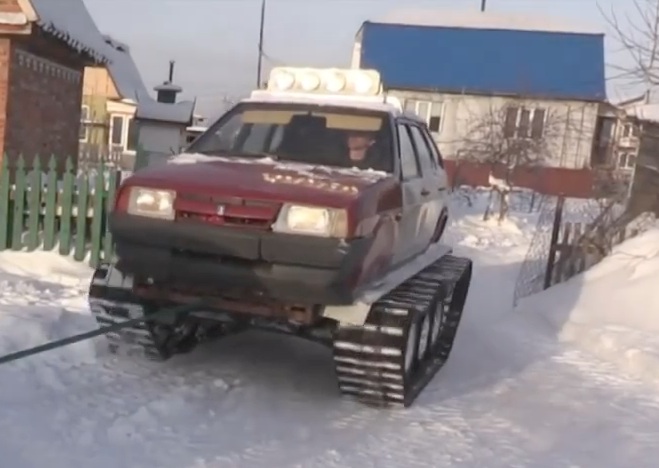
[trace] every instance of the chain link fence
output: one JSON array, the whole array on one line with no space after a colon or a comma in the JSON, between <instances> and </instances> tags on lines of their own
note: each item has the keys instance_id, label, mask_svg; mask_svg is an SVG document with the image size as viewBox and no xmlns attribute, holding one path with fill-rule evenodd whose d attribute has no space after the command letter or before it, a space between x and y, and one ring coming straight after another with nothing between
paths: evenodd
<instances>
[{"instance_id":1,"label":"chain link fence","mask_svg":"<svg viewBox=\"0 0 659 468\"><path fill-rule=\"evenodd\" d=\"M514 293L514 305L517 305L520 299L541 292L544 288L545 279L552 241L552 234L558 203L558 197L543 197L536 227L535 232L517 278ZM561 227L566 223L580 223L588 227L597 226L609 226L624 213L624 205L613 203L607 200L585 199L568 199L564 200Z\"/></svg>"}]
</instances>

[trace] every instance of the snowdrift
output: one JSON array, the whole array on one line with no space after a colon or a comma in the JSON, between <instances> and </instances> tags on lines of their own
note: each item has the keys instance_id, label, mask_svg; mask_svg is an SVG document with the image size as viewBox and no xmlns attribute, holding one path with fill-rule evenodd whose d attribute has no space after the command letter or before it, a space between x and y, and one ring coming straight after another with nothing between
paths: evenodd
<instances>
[{"instance_id":1,"label":"snowdrift","mask_svg":"<svg viewBox=\"0 0 659 468\"><path fill-rule=\"evenodd\" d=\"M562 341L571 342L600 358L615 362L621 366L623 372L659 384L659 223L656 223L650 230L617 246L609 256L588 271L566 282L523 300L518 304L518 311L532 317L549 328Z\"/></svg>"},{"instance_id":2,"label":"snowdrift","mask_svg":"<svg viewBox=\"0 0 659 468\"><path fill-rule=\"evenodd\" d=\"M88 285L92 271L86 264L75 262L54 252L24 252L2 251L0 257L0 354L9 353L93 329L97 326L88 310L86 297ZM46 373L52 365L56 368L64 368L87 362L95 358L95 349L92 341L86 341L16 362L15 366L36 366Z\"/></svg>"}]
</instances>

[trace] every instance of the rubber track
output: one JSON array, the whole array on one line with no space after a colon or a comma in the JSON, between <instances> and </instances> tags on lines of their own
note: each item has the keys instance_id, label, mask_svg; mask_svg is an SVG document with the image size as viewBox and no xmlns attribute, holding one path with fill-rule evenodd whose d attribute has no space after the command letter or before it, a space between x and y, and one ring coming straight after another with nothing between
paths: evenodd
<instances>
[{"instance_id":1,"label":"rubber track","mask_svg":"<svg viewBox=\"0 0 659 468\"><path fill-rule=\"evenodd\" d=\"M394 404L409 407L447 360L451 351L460 322L471 278L472 262L468 259L447 255L402 284L372 305L365 324L361 326L342 326L338 329L334 343L334 356L336 375L341 393L370 405L383 406ZM417 359L418 339L415 339L414 358L415 364L405 373L404 366L408 337L416 326L415 338L427 313L431 318L430 328L438 306L442 308L440 329L433 347L429 347L425 359Z\"/></svg>"},{"instance_id":2,"label":"rubber track","mask_svg":"<svg viewBox=\"0 0 659 468\"><path fill-rule=\"evenodd\" d=\"M146 312L145 306L132 292L132 280L126 277L111 265L103 264L97 268L91 281L89 293L89 301L90 309L100 327L120 323L133 318L144 316ZM106 334L111 352L125 354L131 356L141 356L154 361L163 361L172 356L163 347L158 345L151 325L147 323L142 323L132 327L126 328L118 332Z\"/></svg>"}]
</instances>

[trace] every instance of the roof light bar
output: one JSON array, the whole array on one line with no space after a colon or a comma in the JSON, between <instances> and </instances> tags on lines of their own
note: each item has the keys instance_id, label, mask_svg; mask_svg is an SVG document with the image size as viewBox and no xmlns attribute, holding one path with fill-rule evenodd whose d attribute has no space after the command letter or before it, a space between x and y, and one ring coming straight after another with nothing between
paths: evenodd
<instances>
[{"instance_id":1,"label":"roof light bar","mask_svg":"<svg viewBox=\"0 0 659 468\"><path fill-rule=\"evenodd\" d=\"M371 69L348 69L328 68L324 69L288 67L275 67L271 71L267 87L268 91L282 93L314 93L365 96L377 96L382 94L382 84L379 71Z\"/></svg>"}]
</instances>

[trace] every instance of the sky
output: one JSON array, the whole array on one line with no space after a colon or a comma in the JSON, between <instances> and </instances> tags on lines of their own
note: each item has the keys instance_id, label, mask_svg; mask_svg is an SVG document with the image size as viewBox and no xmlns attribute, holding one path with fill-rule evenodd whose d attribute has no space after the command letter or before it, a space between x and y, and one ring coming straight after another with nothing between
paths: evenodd
<instances>
[{"instance_id":1,"label":"sky","mask_svg":"<svg viewBox=\"0 0 659 468\"><path fill-rule=\"evenodd\" d=\"M176 60L175 81L184 88L182 98L198 97L198 111L205 115L214 116L221 112L225 98L234 99L245 95L255 87L261 0L84 0L101 31L129 44L135 61L148 87L153 87L167 78L169 60ZM392 9L409 8L446 8L479 11L481 0L267 0L264 41L264 67L275 65L312 66L349 66L354 37L362 22L382 16ZM624 59L600 10L623 15L632 9L632 0L487 0L487 10L556 17L607 31L607 62L614 64L624 63ZM609 83L609 98L613 100L630 94L630 89L621 87L619 82L611 79ZM613 77L619 73L610 68L606 76Z\"/></svg>"}]
</instances>

